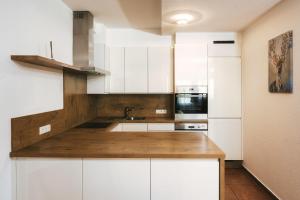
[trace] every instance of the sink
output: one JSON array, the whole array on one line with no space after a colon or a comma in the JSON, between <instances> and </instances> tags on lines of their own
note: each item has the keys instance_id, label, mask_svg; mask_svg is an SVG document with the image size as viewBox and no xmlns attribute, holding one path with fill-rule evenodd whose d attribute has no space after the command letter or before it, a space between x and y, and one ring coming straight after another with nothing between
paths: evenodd
<instances>
[{"instance_id":1,"label":"sink","mask_svg":"<svg viewBox=\"0 0 300 200\"><path fill-rule=\"evenodd\" d=\"M127 118L125 119L127 120L145 120L145 117L129 117Z\"/></svg>"},{"instance_id":2,"label":"sink","mask_svg":"<svg viewBox=\"0 0 300 200\"><path fill-rule=\"evenodd\" d=\"M112 124L113 123L100 122L102 123L92 122L89 122L82 124L76 127L77 128L106 128Z\"/></svg>"}]
</instances>

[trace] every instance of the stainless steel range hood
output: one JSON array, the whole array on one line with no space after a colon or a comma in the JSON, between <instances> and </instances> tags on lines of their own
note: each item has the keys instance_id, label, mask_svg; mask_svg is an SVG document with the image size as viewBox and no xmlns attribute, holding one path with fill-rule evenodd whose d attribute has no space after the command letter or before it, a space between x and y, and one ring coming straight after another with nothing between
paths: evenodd
<instances>
[{"instance_id":1,"label":"stainless steel range hood","mask_svg":"<svg viewBox=\"0 0 300 200\"><path fill-rule=\"evenodd\" d=\"M85 71L90 74L106 75L110 73L109 72L94 66L94 18L92 14L88 11L74 11L73 14L73 61L74 65L80 66L81 71ZM104 66L100 66L98 67L102 67Z\"/></svg>"}]
</instances>

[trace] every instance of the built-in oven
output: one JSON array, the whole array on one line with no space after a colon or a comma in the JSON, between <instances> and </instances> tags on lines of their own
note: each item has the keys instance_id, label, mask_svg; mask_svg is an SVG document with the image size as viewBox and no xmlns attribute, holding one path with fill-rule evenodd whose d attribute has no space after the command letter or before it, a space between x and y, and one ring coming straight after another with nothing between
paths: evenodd
<instances>
[{"instance_id":1,"label":"built-in oven","mask_svg":"<svg viewBox=\"0 0 300 200\"><path fill-rule=\"evenodd\" d=\"M178 87L176 88L175 101L175 119L180 120L186 120L203 119L207 119L208 113L208 101L207 86L197 86L191 87L186 86L182 87Z\"/></svg>"},{"instance_id":2,"label":"built-in oven","mask_svg":"<svg viewBox=\"0 0 300 200\"><path fill-rule=\"evenodd\" d=\"M206 122L196 122L198 123L190 122L176 122L175 125L175 129L176 131L180 131L197 132L201 132L205 134L206 136L208 133L208 123Z\"/></svg>"}]
</instances>

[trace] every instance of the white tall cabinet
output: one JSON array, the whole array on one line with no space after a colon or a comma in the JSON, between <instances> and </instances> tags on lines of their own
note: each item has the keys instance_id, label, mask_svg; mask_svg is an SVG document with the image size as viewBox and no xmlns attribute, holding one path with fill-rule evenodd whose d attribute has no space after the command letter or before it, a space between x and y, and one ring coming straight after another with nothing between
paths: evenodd
<instances>
[{"instance_id":1,"label":"white tall cabinet","mask_svg":"<svg viewBox=\"0 0 300 200\"><path fill-rule=\"evenodd\" d=\"M208 118L241 118L241 57L208 57L208 98L209 102L208 107Z\"/></svg>"},{"instance_id":2,"label":"white tall cabinet","mask_svg":"<svg viewBox=\"0 0 300 200\"><path fill-rule=\"evenodd\" d=\"M125 93L147 93L148 89L148 75L147 54L147 47L126 47L125 50Z\"/></svg>"},{"instance_id":3,"label":"white tall cabinet","mask_svg":"<svg viewBox=\"0 0 300 200\"><path fill-rule=\"evenodd\" d=\"M203 85L207 85L207 43L202 43L204 44L190 45L176 45L175 48L175 86L182 86Z\"/></svg>"},{"instance_id":4,"label":"white tall cabinet","mask_svg":"<svg viewBox=\"0 0 300 200\"><path fill-rule=\"evenodd\" d=\"M154 47L148 47L148 93L172 93L173 91L173 50L168 46L156 46Z\"/></svg>"},{"instance_id":5,"label":"white tall cabinet","mask_svg":"<svg viewBox=\"0 0 300 200\"><path fill-rule=\"evenodd\" d=\"M208 112L209 122L208 135L226 154L226 160L242 160L242 139L241 116L241 59L239 56L236 45L232 44L217 44L215 45L210 45L209 52L210 57L208 57Z\"/></svg>"},{"instance_id":6,"label":"white tall cabinet","mask_svg":"<svg viewBox=\"0 0 300 200\"><path fill-rule=\"evenodd\" d=\"M224 119L209 119L208 127L209 133L209 138L213 140L225 153L226 155L225 159L228 160L241 160L242 158L242 144L241 123L241 119L226 119L222 118Z\"/></svg>"}]
</instances>

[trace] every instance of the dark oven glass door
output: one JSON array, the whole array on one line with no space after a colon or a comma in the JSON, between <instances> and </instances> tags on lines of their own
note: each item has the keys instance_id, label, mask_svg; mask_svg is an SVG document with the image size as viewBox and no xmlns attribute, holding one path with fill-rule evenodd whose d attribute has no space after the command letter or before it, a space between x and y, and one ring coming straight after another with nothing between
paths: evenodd
<instances>
[{"instance_id":1,"label":"dark oven glass door","mask_svg":"<svg viewBox=\"0 0 300 200\"><path fill-rule=\"evenodd\" d=\"M208 98L207 100L207 95L206 93L194 94L190 94L184 93L186 94L180 93L182 94L176 94L175 103L175 113L178 114L207 114L207 110L208 110L207 106Z\"/></svg>"}]
</instances>

